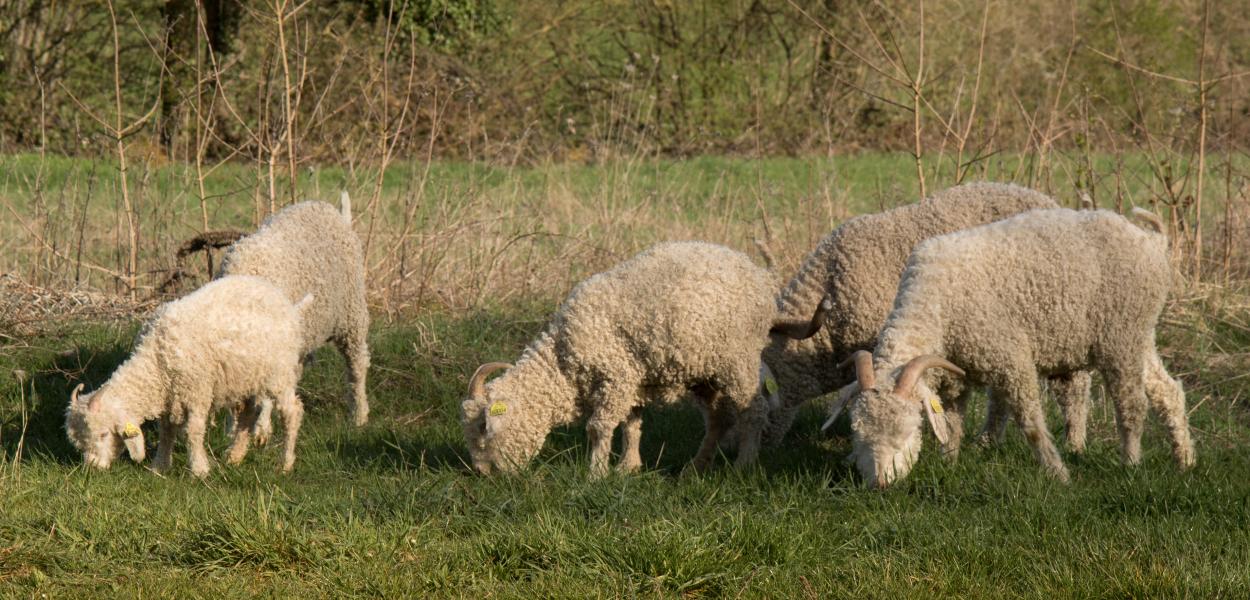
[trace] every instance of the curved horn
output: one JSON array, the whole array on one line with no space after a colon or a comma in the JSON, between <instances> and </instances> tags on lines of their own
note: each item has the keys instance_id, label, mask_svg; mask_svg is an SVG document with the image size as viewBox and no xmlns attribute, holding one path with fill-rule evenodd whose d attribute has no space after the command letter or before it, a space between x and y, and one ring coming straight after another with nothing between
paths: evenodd
<instances>
[{"instance_id":1,"label":"curved horn","mask_svg":"<svg viewBox=\"0 0 1250 600\"><path fill-rule=\"evenodd\" d=\"M469 385L469 394L471 398L480 398L484 396L485 392L485 381L488 376L495 371L501 369L511 368L513 365L501 362L490 362L480 366L471 377Z\"/></svg>"},{"instance_id":2,"label":"curved horn","mask_svg":"<svg viewBox=\"0 0 1250 600\"><path fill-rule=\"evenodd\" d=\"M871 389L874 385L875 381L875 377L873 369L872 354L864 350L860 350L851 355L850 357L837 366L839 371L854 362L855 367L856 379L861 389L866 390Z\"/></svg>"},{"instance_id":3,"label":"curved horn","mask_svg":"<svg viewBox=\"0 0 1250 600\"><path fill-rule=\"evenodd\" d=\"M826 315L832 308L832 301L829 296L825 296L818 305L810 320L777 320L769 331L770 335L780 335L797 340L807 339L815 335L823 325Z\"/></svg>"},{"instance_id":4,"label":"curved horn","mask_svg":"<svg viewBox=\"0 0 1250 600\"><path fill-rule=\"evenodd\" d=\"M962 377L966 374L963 370L940 356L929 354L914 358L905 365L896 382L894 393L900 395L908 395L926 369L936 367L945 369Z\"/></svg>"},{"instance_id":5,"label":"curved horn","mask_svg":"<svg viewBox=\"0 0 1250 600\"><path fill-rule=\"evenodd\" d=\"M89 411L95 411L99 406L100 394L94 394L87 403L86 409ZM71 396L71 406L77 402L81 391L85 388L84 384L80 383L73 389Z\"/></svg>"}]
</instances>

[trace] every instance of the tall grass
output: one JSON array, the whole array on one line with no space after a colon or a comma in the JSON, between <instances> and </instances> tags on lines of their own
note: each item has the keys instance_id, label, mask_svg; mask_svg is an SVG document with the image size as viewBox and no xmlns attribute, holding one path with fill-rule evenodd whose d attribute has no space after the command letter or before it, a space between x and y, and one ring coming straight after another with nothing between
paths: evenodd
<instances>
[{"instance_id":1,"label":"tall grass","mask_svg":"<svg viewBox=\"0 0 1250 600\"><path fill-rule=\"evenodd\" d=\"M753 240L764 240L777 255L784 275L819 238L850 215L914 201L918 183L899 168L911 160L905 155L868 154L842 157L755 160L711 157L688 160L622 159L596 165L550 164L528 167L468 163L404 161L382 171L328 167L307 171L297 181L296 197L334 201L340 188L360 200L379 187L373 209L357 200L356 229L368 242L369 289L374 306L389 315L439 307L460 310L520 299L556 300L572 283L659 240L698 238L753 252ZM129 227L116 208L123 203L111 161L14 155L0 157L0 246L0 271L16 273L30 283L57 288L80 286L126 295ZM131 185L140 237L136 291L141 298L155 298L175 267L177 247L203 229L196 171L187 166L137 163ZM1054 175L1034 183L1074 208L1085 198L1110 209L1141 205L1169 215L1169 199L1151 174L1149 157L1095 155L1092 168L1108 174L1089 186L1076 180L1084 175L1053 158ZM1218 282L1245 277L1248 251L1240 242L1250 205L1234 179L1226 197L1221 187L1209 186L1204 218L1208 223L1205 279ZM245 165L223 165L203 180L207 221L213 229L254 227L255 170ZM1029 182L1030 155L1001 155L981 162L967 178ZM1211 177L1245 168L1239 155L1211 159ZM206 276L205 262L191 260L188 287ZM949 181L948 171L935 171L930 182ZM1178 251L1183 242L1183 218L1177 215Z\"/></svg>"}]
</instances>

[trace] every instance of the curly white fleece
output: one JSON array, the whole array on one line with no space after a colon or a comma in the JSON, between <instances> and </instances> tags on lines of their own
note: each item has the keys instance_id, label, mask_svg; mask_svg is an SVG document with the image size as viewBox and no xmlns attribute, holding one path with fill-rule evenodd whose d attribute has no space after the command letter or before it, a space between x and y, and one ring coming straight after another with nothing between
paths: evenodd
<instances>
[{"instance_id":1,"label":"curly white fleece","mask_svg":"<svg viewBox=\"0 0 1250 600\"><path fill-rule=\"evenodd\" d=\"M648 403L673 401L692 392L704 414L708 431L693 464L700 469L711 461L722 433L736 419L748 433L739 448L738 464L749 464L756 459L759 432L766 409L758 390L760 355L776 316L769 273L736 251L703 242L676 242L657 244L629 260L578 285L557 312L546 332L530 345L515 366L487 385L485 398L467 398L461 407L464 432L475 464L480 470L511 469L526 464L541 448L551 428L585 419L591 446L591 472L601 474L607 470L613 429L623 424L623 455L618 468L627 471L640 467L641 408Z\"/></svg>"},{"instance_id":2,"label":"curly white fleece","mask_svg":"<svg viewBox=\"0 0 1250 600\"><path fill-rule=\"evenodd\" d=\"M82 451L87 464L107 469L125 444L133 460L144 460L144 440L138 426L150 419L160 419L160 434L153 470L164 471L170 464L176 426L182 427L189 447L189 467L196 476L205 476L211 467L203 444L209 412L222 408L244 407L244 426L237 431L229 453L230 462L239 462L247 452L251 425L259 410L259 402L274 402L285 421L286 434L284 470L291 470L295 459L295 443L302 417L302 404L296 396L296 386L301 370L301 308L291 303L283 292L265 279L249 276L232 276L214 280L193 293L160 307L145 327L130 358L97 390L80 396L67 407L66 430L71 442Z\"/></svg>"},{"instance_id":3,"label":"curly white fleece","mask_svg":"<svg viewBox=\"0 0 1250 600\"><path fill-rule=\"evenodd\" d=\"M919 245L910 257L891 311L874 352L875 383L870 390L852 390L851 408L855 459L864 478L881 487L907 475L919 452L922 403L942 388L989 385L1012 412L1048 473L1066 482L1068 473L1047 429L1039 398L1039 377L1069 375L1084 370L1100 370L1117 409L1123 458L1130 465L1140 460L1140 442L1149 398L1169 429L1175 459L1183 469L1195 463L1181 385L1167 374L1155 350L1154 330L1172 281L1165 236L1155 231L1146 231L1111 211L1034 210L1003 221L930 239ZM930 369L910 395L892 391L903 366L916 356L940 355L967 372L962 381L944 370ZM958 431L963 405L948 413Z\"/></svg>"}]
</instances>

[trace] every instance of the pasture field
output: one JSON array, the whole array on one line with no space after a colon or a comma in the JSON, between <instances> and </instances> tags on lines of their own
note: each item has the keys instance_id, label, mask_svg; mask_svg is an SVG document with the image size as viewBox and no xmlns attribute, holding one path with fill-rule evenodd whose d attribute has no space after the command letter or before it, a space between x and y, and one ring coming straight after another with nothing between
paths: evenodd
<instances>
[{"instance_id":1,"label":"pasture field","mask_svg":"<svg viewBox=\"0 0 1250 600\"><path fill-rule=\"evenodd\" d=\"M105 472L87 471L61 429L72 384L100 385L129 352L139 320L49 320L35 332L0 336L0 598L201 597L709 597L976 597L999 598L1242 597L1250 594L1250 416L1250 296L1240 284L1185 286L1170 303L1159 332L1165 362L1186 384L1199 465L1182 474L1172 465L1164 431L1152 417L1140 467L1121 466L1112 406L1096 389L1085 456L1065 455L1074 480L1067 486L1046 479L1014 425L1003 447L981 449L969 438L957 463L942 461L931 436L911 477L884 493L865 490L842 460L851 449L846 427L823 437L819 407L809 407L781 448L764 449L758 469L736 472L723 457L707 475L681 475L702 434L702 422L690 405L649 409L644 419L642 474L588 479L584 430L571 426L553 434L536 464L522 474L484 478L470 472L457 415L469 373L483 361L513 359L538 332L573 282L659 238L698 236L751 252L753 237L770 237L783 275L832 226L848 216L903 202L915 193L905 157L873 155L850 159L724 159L528 169L466 165L404 166L382 179L370 262L375 319L372 332L371 423L358 430L348 423L342 360L328 348L319 352L300 385L307 409L294 473L280 475L276 443L253 451L240 467L217 466L204 482L189 476L181 444L171 474L162 478L124 459ZM109 164L9 156L0 179L0 267L52 287L74 283L72 239L96 266L117 270L115 193L88 185L88 170ZM184 171L154 168L143 189L144 265L155 271L200 219L198 198L186 192ZM253 194L229 186L254 175L225 168L210 187L212 227L250 225ZM367 174L312 172L299 193L326 197L342 186L353 190L362 237L370 229ZM116 292L118 282L94 270L81 281ZM1066 183L1035 184L1073 203ZM59 231L54 210L87 224ZM158 274L139 279L144 298L152 295ZM216 431L210 449L220 459L227 440ZM988 168L985 177L1008 179L1013 171ZM1062 437L1061 420L1051 405L1052 432ZM979 427L983 411L977 405L969 430ZM461 228L444 240L437 233L449 225ZM1113 206L1114 193L1095 200Z\"/></svg>"}]
</instances>

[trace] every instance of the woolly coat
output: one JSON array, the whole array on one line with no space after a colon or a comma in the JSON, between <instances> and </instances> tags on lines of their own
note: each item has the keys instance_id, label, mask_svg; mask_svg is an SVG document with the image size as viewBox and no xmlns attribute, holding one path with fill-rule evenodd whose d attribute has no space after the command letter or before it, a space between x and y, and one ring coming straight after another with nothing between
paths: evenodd
<instances>
[{"instance_id":1,"label":"woolly coat","mask_svg":"<svg viewBox=\"0 0 1250 600\"><path fill-rule=\"evenodd\" d=\"M990 386L1008 406L1050 474L1066 481L1068 475L1046 428L1039 397L1038 378L1096 368L1102 373L1119 414L1125 460L1133 464L1140 455L1140 435L1147 408L1147 381L1154 390L1150 395L1170 430L1177 462L1186 467L1194 462L1180 385L1167 375L1155 351L1154 329L1172 282L1165 236L1144 230L1111 211L1035 210L994 223L930 239L916 247L899 284L897 296L873 354L875 385L850 400L856 460L864 477L882 486L906 474L919 449L920 401L932 399L934 390L951 385ZM944 370L928 369L911 395L890 393L903 365L923 354L940 356L967 372L962 380Z\"/></svg>"},{"instance_id":2,"label":"woolly coat","mask_svg":"<svg viewBox=\"0 0 1250 600\"><path fill-rule=\"evenodd\" d=\"M547 329L504 374L486 385L484 398L469 397L462 405L462 423L475 465L481 470L518 468L528 462L540 449L550 429L586 419L592 440L592 472L606 469L606 443L610 443L612 429L626 420L624 470L636 469L640 406L656 402L673 402L693 391L717 437L725 421L739 418L758 434L766 410L757 400L760 358L775 316L769 273L737 251L702 242L659 243L610 270L596 275L579 284L560 307Z\"/></svg>"},{"instance_id":3,"label":"woolly coat","mask_svg":"<svg viewBox=\"0 0 1250 600\"><path fill-rule=\"evenodd\" d=\"M1055 201L1044 194L1012 184L990 183L970 183L943 190L917 203L851 219L828 234L804 260L798 272L776 297L780 318L803 318L810 314L827 293L834 304L820 332L806 340L775 338L764 352L763 359L772 370L779 384L780 406L770 414L764 443L778 443L789 429L801 405L812 398L835 391L850 381L843 372L833 367L856 351L872 348L890 310L907 258L916 244L928 238L987 223L1033 209L1058 207Z\"/></svg>"},{"instance_id":4,"label":"woolly coat","mask_svg":"<svg viewBox=\"0 0 1250 600\"><path fill-rule=\"evenodd\" d=\"M67 435L92 467L107 468L120 452L124 437L133 439L127 447L136 462L144 459L144 443L137 426L150 419L160 419L162 424L155 470L167 468L174 440L173 426L181 426L187 434L191 471L201 477L210 470L203 446L207 418L213 410L244 405L254 408L253 397L276 401L280 413L287 419L287 467L294 462L294 438L299 427L300 406L294 392L301 370L302 337L300 308L290 302L284 292L266 280L249 276L232 276L214 280L193 293L161 306L144 328L132 354L98 390L78 397L67 407ZM231 454L246 452L247 428L239 430Z\"/></svg>"},{"instance_id":5,"label":"woolly coat","mask_svg":"<svg viewBox=\"0 0 1250 600\"><path fill-rule=\"evenodd\" d=\"M370 359L366 340L369 323L366 296L363 252L360 241L351 227L350 203L345 194L341 211L326 203L309 201L291 205L271 215L256 232L239 240L227 250L217 276L252 275L266 278L284 291L293 303L312 293L312 305L305 311L301 354L307 355L328 342L333 342L346 359L352 392L354 421L359 425L367 421L366 377Z\"/></svg>"}]
</instances>

